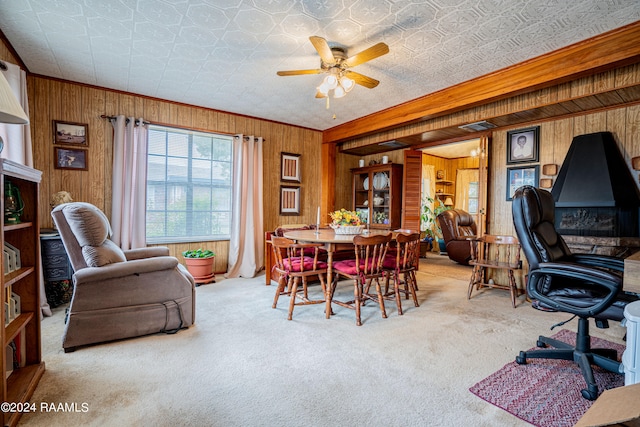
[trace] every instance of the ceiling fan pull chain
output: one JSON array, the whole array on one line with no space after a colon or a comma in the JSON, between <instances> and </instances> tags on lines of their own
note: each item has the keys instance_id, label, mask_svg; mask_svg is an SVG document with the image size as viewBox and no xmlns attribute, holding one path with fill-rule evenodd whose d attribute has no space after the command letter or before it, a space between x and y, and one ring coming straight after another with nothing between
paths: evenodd
<instances>
[{"instance_id":1,"label":"ceiling fan pull chain","mask_svg":"<svg viewBox=\"0 0 640 427\"><path fill-rule=\"evenodd\" d=\"M330 109L330 99L328 95L326 98L326 108L327 110Z\"/></svg>"}]
</instances>

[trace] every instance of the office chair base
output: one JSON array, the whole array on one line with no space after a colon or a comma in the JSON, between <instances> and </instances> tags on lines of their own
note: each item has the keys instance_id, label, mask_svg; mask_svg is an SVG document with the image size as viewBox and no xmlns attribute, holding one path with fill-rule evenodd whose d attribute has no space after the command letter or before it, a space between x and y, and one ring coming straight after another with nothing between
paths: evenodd
<instances>
[{"instance_id":1,"label":"office chair base","mask_svg":"<svg viewBox=\"0 0 640 427\"><path fill-rule=\"evenodd\" d=\"M543 349L527 351L521 351L515 359L517 363L522 365L527 363L527 359L548 359L567 360L576 362L580 368L587 387L580 392L585 399L591 400L595 400L598 396L599 391L593 375L592 364L611 372L618 373L623 373L623 367L621 363L617 361L617 351L612 349L600 348L590 348L589 326L587 318L579 318L578 331L576 338L576 346L551 338L540 336L535 344ZM550 346L555 348L544 348Z\"/></svg>"}]
</instances>

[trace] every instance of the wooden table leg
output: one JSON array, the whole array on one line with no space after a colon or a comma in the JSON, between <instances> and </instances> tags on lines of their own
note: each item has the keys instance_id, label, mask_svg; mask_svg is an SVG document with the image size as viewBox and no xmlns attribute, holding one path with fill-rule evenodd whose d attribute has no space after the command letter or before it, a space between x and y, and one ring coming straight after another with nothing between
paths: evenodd
<instances>
[{"instance_id":1,"label":"wooden table leg","mask_svg":"<svg viewBox=\"0 0 640 427\"><path fill-rule=\"evenodd\" d=\"M331 300L331 294L333 275L333 265L332 267L333 259L333 253L334 247L330 243L327 247L327 285L325 291L325 296L326 306L325 310L326 318L329 319L332 313Z\"/></svg>"}]
</instances>

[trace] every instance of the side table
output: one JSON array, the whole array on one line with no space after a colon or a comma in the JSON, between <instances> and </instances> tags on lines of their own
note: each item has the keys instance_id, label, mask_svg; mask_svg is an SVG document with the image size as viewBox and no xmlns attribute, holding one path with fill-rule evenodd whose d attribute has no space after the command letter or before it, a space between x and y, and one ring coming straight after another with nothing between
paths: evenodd
<instances>
[{"instance_id":1,"label":"side table","mask_svg":"<svg viewBox=\"0 0 640 427\"><path fill-rule=\"evenodd\" d=\"M45 292L49 303L53 308L64 303L69 302L72 288L71 282L73 271L67 254L58 232L53 229L40 229L41 252L43 273L45 285Z\"/></svg>"}]
</instances>

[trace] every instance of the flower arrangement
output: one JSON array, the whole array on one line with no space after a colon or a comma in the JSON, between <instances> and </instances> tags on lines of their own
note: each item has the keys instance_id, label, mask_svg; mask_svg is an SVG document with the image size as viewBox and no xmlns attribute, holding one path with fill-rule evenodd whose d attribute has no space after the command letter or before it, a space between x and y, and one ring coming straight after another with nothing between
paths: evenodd
<instances>
[{"instance_id":1,"label":"flower arrangement","mask_svg":"<svg viewBox=\"0 0 640 427\"><path fill-rule=\"evenodd\" d=\"M333 228L336 234L360 234L364 228L360 217L357 212L347 210L343 208L329 214L332 219L331 228Z\"/></svg>"},{"instance_id":2,"label":"flower arrangement","mask_svg":"<svg viewBox=\"0 0 640 427\"><path fill-rule=\"evenodd\" d=\"M348 211L343 208L342 209L332 212L329 214L332 220L332 225L337 226L357 226L361 225L361 219L357 212L352 211Z\"/></svg>"}]
</instances>

